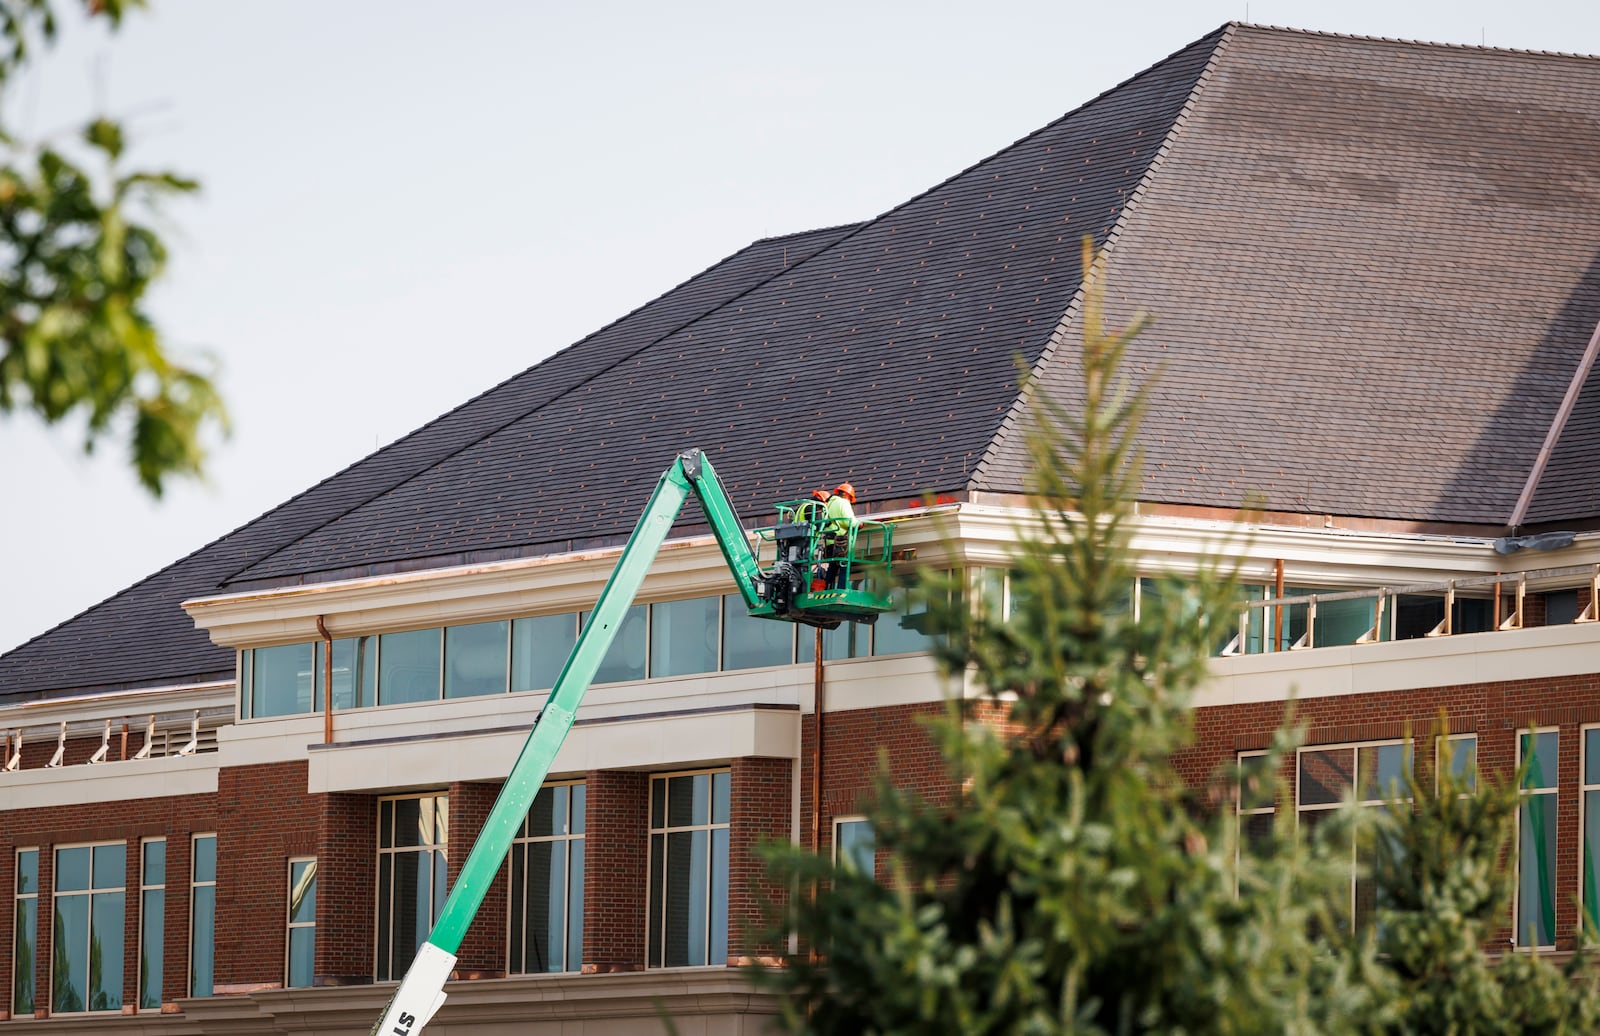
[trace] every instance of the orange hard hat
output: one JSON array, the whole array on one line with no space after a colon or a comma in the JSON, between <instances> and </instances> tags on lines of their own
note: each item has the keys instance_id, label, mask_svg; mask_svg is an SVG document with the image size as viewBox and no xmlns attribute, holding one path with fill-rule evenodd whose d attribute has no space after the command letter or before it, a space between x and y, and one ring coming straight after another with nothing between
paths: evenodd
<instances>
[{"instance_id":1,"label":"orange hard hat","mask_svg":"<svg viewBox=\"0 0 1600 1036\"><path fill-rule=\"evenodd\" d=\"M846 481L841 483L834 489L834 493L843 497L853 504L856 500L856 493L852 483Z\"/></svg>"},{"instance_id":2,"label":"orange hard hat","mask_svg":"<svg viewBox=\"0 0 1600 1036\"><path fill-rule=\"evenodd\" d=\"M826 489L816 489L812 491L813 498L825 502L830 494Z\"/></svg>"}]
</instances>

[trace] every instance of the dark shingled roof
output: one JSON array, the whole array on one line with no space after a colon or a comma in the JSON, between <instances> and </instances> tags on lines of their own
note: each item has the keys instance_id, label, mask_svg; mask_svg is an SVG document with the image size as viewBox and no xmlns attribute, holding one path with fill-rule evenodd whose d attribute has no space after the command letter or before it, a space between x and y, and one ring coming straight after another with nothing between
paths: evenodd
<instances>
[{"instance_id":1,"label":"dark shingled roof","mask_svg":"<svg viewBox=\"0 0 1600 1036\"><path fill-rule=\"evenodd\" d=\"M1212 66L1108 253L1109 309L1123 317L1139 306L1158 316L1129 356L1134 373L1161 372L1145 428L1147 501L1233 506L1260 490L1270 510L1498 525L1508 521L1600 313L1600 59L1431 45L1234 26L1218 48ZM1592 380L1549 466L1528 521L1564 521L1600 515L1594 464L1600 445L1600 391ZM996 489L1020 485L1025 460L1013 420L975 482ZM1067 346L1042 364L1044 387L1058 399L1075 399L1074 351ZM1074 312L1061 341L1071 344L1081 331Z\"/></svg>"},{"instance_id":2,"label":"dark shingled roof","mask_svg":"<svg viewBox=\"0 0 1600 1036\"><path fill-rule=\"evenodd\" d=\"M16 700L93 688L174 683L233 677L233 652L213 645L178 606L185 599L221 592L239 571L425 471L525 413L551 401L643 347L782 272L785 260L792 264L855 229L847 226L759 241L589 337L354 464L248 524L0 657L0 700Z\"/></svg>"},{"instance_id":3,"label":"dark shingled roof","mask_svg":"<svg viewBox=\"0 0 1600 1036\"><path fill-rule=\"evenodd\" d=\"M1142 306L1160 317L1129 354L1136 376L1161 372L1147 426L1147 501L1232 506L1258 490L1272 509L1500 527L1512 515L1600 312L1600 60L1407 43L1230 25L895 209L867 223L758 242L613 325L510 380L141 583L0 658L0 700L231 675L232 653L213 647L177 606L183 599L234 590L534 555L621 540L671 456L693 445L708 450L747 520L817 485L849 477L865 502L886 503L938 492L1023 490L1029 399L1018 399L1017 362L1035 367L1046 390L1071 404L1081 236L1105 246L1114 317ZM1600 376L1590 375L1534 492L1525 524L1600 520Z\"/></svg>"}]
</instances>

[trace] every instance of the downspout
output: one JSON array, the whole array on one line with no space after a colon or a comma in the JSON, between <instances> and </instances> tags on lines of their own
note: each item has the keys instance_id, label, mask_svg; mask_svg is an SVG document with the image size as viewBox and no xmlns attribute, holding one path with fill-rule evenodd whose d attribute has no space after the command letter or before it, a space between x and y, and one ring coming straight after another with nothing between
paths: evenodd
<instances>
[{"instance_id":1,"label":"downspout","mask_svg":"<svg viewBox=\"0 0 1600 1036\"><path fill-rule=\"evenodd\" d=\"M1281 606L1274 606L1272 645L1271 650L1278 651L1282 642L1283 614ZM1275 573L1274 596L1281 599L1284 595L1285 583L1285 573L1283 559L1275 559Z\"/></svg>"},{"instance_id":2,"label":"downspout","mask_svg":"<svg viewBox=\"0 0 1600 1036\"><path fill-rule=\"evenodd\" d=\"M813 808L811 814L811 846L814 854L820 855L820 835L822 810L821 797L821 775L824 755L823 748L825 693L823 654L823 631L819 626L815 633L813 681L814 736L811 757L811 792ZM818 891L817 883L813 879L809 892L812 903L816 902ZM811 947L811 951L814 956L817 948Z\"/></svg>"},{"instance_id":3,"label":"downspout","mask_svg":"<svg viewBox=\"0 0 1600 1036\"><path fill-rule=\"evenodd\" d=\"M316 625L323 642L324 668L323 676L324 690L323 703L324 725L324 744L333 744L332 677L332 639L323 615L319 614L316 618Z\"/></svg>"}]
</instances>

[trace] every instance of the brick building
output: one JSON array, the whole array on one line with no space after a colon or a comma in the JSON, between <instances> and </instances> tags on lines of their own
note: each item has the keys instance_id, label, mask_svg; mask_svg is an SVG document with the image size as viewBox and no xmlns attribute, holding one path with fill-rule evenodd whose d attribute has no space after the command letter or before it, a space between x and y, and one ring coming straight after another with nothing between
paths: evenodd
<instances>
[{"instance_id":1,"label":"brick building","mask_svg":"<svg viewBox=\"0 0 1600 1036\"><path fill-rule=\"evenodd\" d=\"M1144 573L1183 572L1220 543L1242 558L1247 598L1197 705L1198 743L1182 762L1194 779L1263 748L1292 695L1308 731L1282 801L1239 804L1247 829L1301 822L1407 762L1503 770L1536 753L1518 838L1518 898L1506 938L1560 948L1595 894L1600 800L1600 375L1600 59L1227 26L875 220L755 242L652 302L0 659L0 889L0 1032L365 1032L416 950L659 473L682 448L707 449L748 526L765 522L773 503L846 478L923 563L967 572L974 601L1006 608L1006 547L1025 531L1022 434L1038 394L1019 389L1018 358L1046 393L1072 407L1083 234L1104 248L1114 318L1144 307L1160 318L1128 355L1134 376L1157 375L1135 540ZM771 836L869 858L862 797L881 752L902 782L954 793L916 719L964 688L940 683L913 622L813 632L747 618L700 515L690 508L658 559L462 951L449 1002L437 1021L458 1032L659 1031L658 1011L715 1032L759 1031L774 1009L742 972L781 950L749 934L765 888L753 846ZM1128 587L1136 611L1155 584ZM1351 910L1371 904L1353 878Z\"/></svg>"}]
</instances>

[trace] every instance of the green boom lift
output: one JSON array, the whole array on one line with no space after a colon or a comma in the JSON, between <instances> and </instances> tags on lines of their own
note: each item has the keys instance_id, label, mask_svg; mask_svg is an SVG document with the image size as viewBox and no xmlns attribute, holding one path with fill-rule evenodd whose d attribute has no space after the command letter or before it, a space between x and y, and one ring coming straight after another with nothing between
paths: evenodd
<instances>
[{"instance_id":1,"label":"green boom lift","mask_svg":"<svg viewBox=\"0 0 1600 1036\"><path fill-rule=\"evenodd\" d=\"M863 520L841 529L804 500L779 503L777 524L754 534L754 550L705 453L692 449L679 455L660 479L530 733L430 933L373 1030L373 1036L417 1036L446 999L442 989L455 964L457 951L525 816L571 728L577 710L651 564L691 492L697 497L751 616L832 628L844 621L871 622L892 607L888 598L893 528L885 523Z\"/></svg>"}]
</instances>

